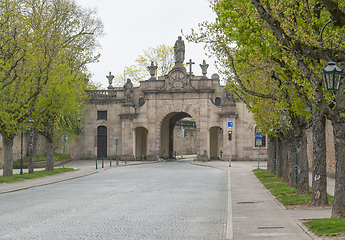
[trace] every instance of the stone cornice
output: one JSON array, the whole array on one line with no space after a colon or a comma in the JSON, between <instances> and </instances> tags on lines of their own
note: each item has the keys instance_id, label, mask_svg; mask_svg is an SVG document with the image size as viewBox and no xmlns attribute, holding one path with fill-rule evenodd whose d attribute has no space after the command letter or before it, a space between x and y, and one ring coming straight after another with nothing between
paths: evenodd
<instances>
[{"instance_id":1,"label":"stone cornice","mask_svg":"<svg viewBox=\"0 0 345 240\"><path fill-rule=\"evenodd\" d=\"M218 114L221 118L226 117L232 117L236 119L238 118L239 114L237 114L233 112L223 112L225 113L220 113Z\"/></svg>"},{"instance_id":2,"label":"stone cornice","mask_svg":"<svg viewBox=\"0 0 345 240\"><path fill-rule=\"evenodd\" d=\"M132 120L138 116L138 114L134 113L130 113L128 114L121 114L119 115L121 119L131 119Z\"/></svg>"}]
</instances>

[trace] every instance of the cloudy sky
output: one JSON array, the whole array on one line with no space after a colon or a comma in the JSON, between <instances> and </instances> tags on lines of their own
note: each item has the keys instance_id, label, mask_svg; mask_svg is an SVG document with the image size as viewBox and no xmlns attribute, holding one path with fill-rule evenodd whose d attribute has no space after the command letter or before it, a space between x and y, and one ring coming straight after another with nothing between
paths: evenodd
<instances>
[{"instance_id":1,"label":"cloudy sky","mask_svg":"<svg viewBox=\"0 0 345 240\"><path fill-rule=\"evenodd\" d=\"M103 48L99 50L101 54L100 62L88 66L93 75L92 80L103 83L104 88L108 86L108 82L106 75L111 71L113 75L123 74L124 67L129 66L135 63L135 59L150 47L155 47L159 45L164 44L173 46L182 29L184 34L190 34L192 28L198 29L198 23L205 21L209 21L213 22L216 16L209 6L209 0L105 0L75 0L79 5L86 7L97 8L99 17L101 18L104 24L106 36L99 40ZM193 70L194 75L202 75L199 65L205 59L209 65L207 77L209 77L216 72L214 65L214 60L207 57L203 48L203 44L188 43L184 38L186 47L185 61L192 59L195 63Z\"/></svg>"}]
</instances>

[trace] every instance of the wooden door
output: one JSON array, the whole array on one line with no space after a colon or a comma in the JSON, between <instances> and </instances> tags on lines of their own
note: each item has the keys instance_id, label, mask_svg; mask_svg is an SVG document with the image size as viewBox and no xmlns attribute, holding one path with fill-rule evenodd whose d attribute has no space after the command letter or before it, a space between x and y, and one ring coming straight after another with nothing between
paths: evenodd
<instances>
[{"instance_id":1,"label":"wooden door","mask_svg":"<svg viewBox=\"0 0 345 240\"><path fill-rule=\"evenodd\" d=\"M101 157L107 158L107 128L104 126L99 126L97 130L97 158L103 158Z\"/></svg>"}]
</instances>

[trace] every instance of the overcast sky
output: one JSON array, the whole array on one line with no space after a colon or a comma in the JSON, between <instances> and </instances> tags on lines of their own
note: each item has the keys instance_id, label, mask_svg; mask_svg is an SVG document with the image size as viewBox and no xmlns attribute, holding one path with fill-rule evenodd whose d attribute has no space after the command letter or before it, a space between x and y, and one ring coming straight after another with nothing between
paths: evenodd
<instances>
[{"instance_id":1,"label":"overcast sky","mask_svg":"<svg viewBox=\"0 0 345 240\"><path fill-rule=\"evenodd\" d=\"M105 36L99 40L103 48L99 50L101 54L100 62L88 66L93 75L92 80L102 83L104 88L108 86L108 82L106 75L111 71L113 75L123 74L124 67L135 64L135 59L150 47L155 47L159 45L164 44L173 46L182 29L184 34L191 34L191 28L198 29L198 23L205 21L214 21L216 16L210 7L209 0L113 0L75 0L80 5L86 7L97 8L98 12L98 16L102 19L104 26ZM184 38L186 47L185 62L191 59L196 63L193 69L194 75L202 75L199 65L205 59L209 65L207 77L209 77L216 72L214 65L214 59L209 59L205 54L206 50L203 49L203 44L188 43Z\"/></svg>"}]
</instances>

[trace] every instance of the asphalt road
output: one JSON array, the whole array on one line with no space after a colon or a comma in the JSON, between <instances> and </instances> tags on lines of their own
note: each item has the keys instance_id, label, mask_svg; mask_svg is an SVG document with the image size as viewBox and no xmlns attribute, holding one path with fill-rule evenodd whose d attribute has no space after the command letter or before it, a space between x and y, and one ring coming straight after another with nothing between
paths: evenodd
<instances>
[{"instance_id":1,"label":"asphalt road","mask_svg":"<svg viewBox=\"0 0 345 240\"><path fill-rule=\"evenodd\" d=\"M130 166L110 169L85 177L0 195L0 239L122 239L225 239L226 231L228 171L220 169L190 165L187 160L178 162L164 162L153 164Z\"/></svg>"}]
</instances>

